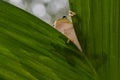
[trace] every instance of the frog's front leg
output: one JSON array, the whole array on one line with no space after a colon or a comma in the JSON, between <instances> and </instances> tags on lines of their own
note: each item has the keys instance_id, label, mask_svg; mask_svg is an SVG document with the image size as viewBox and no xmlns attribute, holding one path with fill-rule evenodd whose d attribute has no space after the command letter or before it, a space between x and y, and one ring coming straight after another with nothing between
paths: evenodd
<instances>
[{"instance_id":1,"label":"frog's front leg","mask_svg":"<svg viewBox=\"0 0 120 80\"><path fill-rule=\"evenodd\" d=\"M66 43L69 44L70 43L70 39L68 38Z\"/></svg>"}]
</instances>

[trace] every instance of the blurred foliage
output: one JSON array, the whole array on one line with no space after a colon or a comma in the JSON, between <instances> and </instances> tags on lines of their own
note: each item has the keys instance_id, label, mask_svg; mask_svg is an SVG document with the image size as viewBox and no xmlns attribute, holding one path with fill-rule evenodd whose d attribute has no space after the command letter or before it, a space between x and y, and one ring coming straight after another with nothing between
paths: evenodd
<instances>
[{"instance_id":1,"label":"blurred foliage","mask_svg":"<svg viewBox=\"0 0 120 80\"><path fill-rule=\"evenodd\" d=\"M97 73L99 76L100 80L120 80L120 75L119 77L120 71L120 50L119 52L120 41L119 37L120 31L119 26L120 28L120 22L119 24L120 18L120 1L118 0L85 0L87 1L81 0L69 0L70 2L70 4L71 10L76 12L76 16L73 17L73 22L76 33L83 49L83 51L85 54L89 59L95 68Z\"/></svg>"}]
</instances>

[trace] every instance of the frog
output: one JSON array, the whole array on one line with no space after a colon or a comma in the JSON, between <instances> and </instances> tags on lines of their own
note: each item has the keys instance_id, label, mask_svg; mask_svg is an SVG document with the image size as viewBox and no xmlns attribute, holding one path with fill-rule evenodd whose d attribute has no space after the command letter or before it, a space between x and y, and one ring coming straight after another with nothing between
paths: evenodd
<instances>
[{"instance_id":1,"label":"frog","mask_svg":"<svg viewBox=\"0 0 120 80\"><path fill-rule=\"evenodd\" d=\"M70 42L71 41L76 45L78 49L82 52L82 49L76 35L74 29L72 22L67 16L63 16L62 18L57 19L54 23L54 28L56 29L68 38L66 42L68 45ZM76 13L72 11L69 11L69 17L72 17L76 15Z\"/></svg>"}]
</instances>

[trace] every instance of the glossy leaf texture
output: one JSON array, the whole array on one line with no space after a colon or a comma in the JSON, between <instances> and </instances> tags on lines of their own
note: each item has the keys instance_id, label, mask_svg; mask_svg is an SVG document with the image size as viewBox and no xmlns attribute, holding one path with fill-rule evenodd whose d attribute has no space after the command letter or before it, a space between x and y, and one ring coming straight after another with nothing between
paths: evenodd
<instances>
[{"instance_id":1,"label":"glossy leaf texture","mask_svg":"<svg viewBox=\"0 0 120 80\"><path fill-rule=\"evenodd\" d=\"M79 49L71 42L68 44L66 44L67 38L49 25L32 15L16 7L1 0L0 3L0 80L97 80L97 75L94 69L91 65L91 64L87 58L84 54L80 53Z\"/></svg>"}]
</instances>

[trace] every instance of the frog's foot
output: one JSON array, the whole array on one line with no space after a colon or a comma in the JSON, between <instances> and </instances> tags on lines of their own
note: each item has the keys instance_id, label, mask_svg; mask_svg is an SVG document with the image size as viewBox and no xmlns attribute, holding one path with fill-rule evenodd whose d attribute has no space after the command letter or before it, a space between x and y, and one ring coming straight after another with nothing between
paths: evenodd
<instances>
[{"instance_id":1,"label":"frog's foot","mask_svg":"<svg viewBox=\"0 0 120 80\"><path fill-rule=\"evenodd\" d=\"M75 16L77 14L75 12L71 11L69 11L69 16Z\"/></svg>"}]
</instances>

